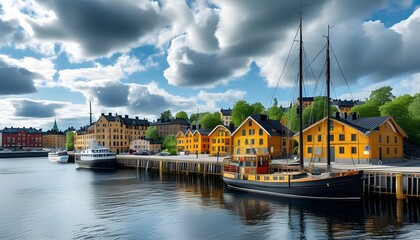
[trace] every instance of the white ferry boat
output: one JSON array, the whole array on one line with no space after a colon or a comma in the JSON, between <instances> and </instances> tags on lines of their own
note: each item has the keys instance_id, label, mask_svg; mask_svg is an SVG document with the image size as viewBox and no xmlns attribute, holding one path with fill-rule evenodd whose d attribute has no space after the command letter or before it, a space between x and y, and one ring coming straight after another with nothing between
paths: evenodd
<instances>
[{"instance_id":1,"label":"white ferry boat","mask_svg":"<svg viewBox=\"0 0 420 240\"><path fill-rule=\"evenodd\" d=\"M80 168L98 169L106 169L110 170L115 168L116 162L116 154L112 152L111 152L109 148L97 146L97 147L87 149L78 154L77 153L76 164L78 164Z\"/></svg>"},{"instance_id":2,"label":"white ferry boat","mask_svg":"<svg viewBox=\"0 0 420 240\"><path fill-rule=\"evenodd\" d=\"M62 163L67 163L69 158L69 153L68 155L67 151L53 151L48 153L48 159L51 161Z\"/></svg>"}]
</instances>

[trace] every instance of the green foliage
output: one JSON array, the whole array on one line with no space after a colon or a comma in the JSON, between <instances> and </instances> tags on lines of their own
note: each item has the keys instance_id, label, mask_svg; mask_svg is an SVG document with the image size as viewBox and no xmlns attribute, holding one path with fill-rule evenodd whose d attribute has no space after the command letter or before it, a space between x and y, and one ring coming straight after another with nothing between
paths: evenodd
<instances>
[{"instance_id":1,"label":"green foliage","mask_svg":"<svg viewBox=\"0 0 420 240\"><path fill-rule=\"evenodd\" d=\"M251 105L251 106L253 110L252 114L261 114L265 111L265 107L259 102L257 102Z\"/></svg>"},{"instance_id":2,"label":"green foliage","mask_svg":"<svg viewBox=\"0 0 420 240\"><path fill-rule=\"evenodd\" d=\"M191 125L195 125L199 123L203 116L209 112L204 112L202 113L195 113L191 114L190 119Z\"/></svg>"},{"instance_id":3,"label":"green foliage","mask_svg":"<svg viewBox=\"0 0 420 240\"><path fill-rule=\"evenodd\" d=\"M163 146L162 146L164 150L165 151L169 152L171 154L177 154L176 147L176 136L174 135L168 135L164 138L163 142Z\"/></svg>"},{"instance_id":4,"label":"green foliage","mask_svg":"<svg viewBox=\"0 0 420 240\"><path fill-rule=\"evenodd\" d=\"M269 108L268 109L266 113L269 117L271 119L276 120L280 120L282 117L284 113L282 108L278 106L278 102L276 98L274 98L273 105Z\"/></svg>"},{"instance_id":5,"label":"green foliage","mask_svg":"<svg viewBox=\"0 0 420 240\"><path fill-rule=\"evenodd\" d=\"M420 120L420 93L417 93L414 97L412 102L409 104L408 108L409 112L413 118L419 118Z\"/></svg>"},{"instance_id":6,"label":"green foliage","mask_svg":"<svg viewBox=\"0 0 420 240\"><path fill-rule=\"evenodd\" d=\"M172 117L171 111L169 110L167 110L161 113L161 119L163 120L167 119L171 119Z\"/></svg>"},{"instance_id":7,"label":"green foliage","mask_svg":"<svg viewBox=\"0 0 420 240\"><path fill-rule=\"evenodd\" d=\"M203 116L201 120L200 120L202 128L211 129L212 129L218 125L224 124L220 117L220 113L218 112L214 112L213 114L209 113L207 113Z\"/></svg>"},{"instance_id":8,"label":"green foliage","mask_svg":"<svg viewBox=\"0 0 420 240\"><path fill-rule=\"evenodd\" d=\"M351 112L356 114L361 117L371 117L380 116L379 108L380 107L373 104L366 102L365 104L352 107Z\"/></svg>"},{"instance_id":9,"label":"green foliage","mask_svg":"<svg viewBox=\"0 0 420 240\"><path fill-rule=\"evenodd\" d=\"M160 139L160 138L157 127L155 126L151 126L147 128L145 136L147 138L151 138L156 140Z\"/></svg>"},{"instance_id":10,"label":"green foliage","mask_svg":"<svg viewBox=\"0 0 420 240\"><path fill-rule=\"evenodd\" d=\"M326 97L322 96L316 96L318 97L314 97L314 102L308 107L303 111L303 118L304 128L307 126L312 124L322 119L327 116L327 106ZM330 116L332 116L338 110L334 107L330 106Z\"/></svg>"},{"instance_id":11,"label":"green foliage","mask_svg":"<svg viewBox=\"0 0 420 240\"><path fill-rule=\"evenodd\" d=\"M67 151L73 151L74 149L74 132L69 131L67 132L66 133L66 147Z\"/></svg>"},{"instance_id":12,"label":"green foliage","mask_svg":"<svg viewBox=\"0 0 420 240\"><path fill-rule=\"evenodd\" d=\"M185 111L181 111L177 113L175 117L177 119L183 119L188 120L188 115Z\"/></svg>"},{"instance_id":13,"label":"green foliage","mask_svg":"<svg viewBox=\"0 0 420 240\"><path fill-rule=\"evenodd\" d=\"M284 114L285 121L287 122L286 125L288 128L295 132L298 132L299 130L299 116L297 112L298 106L299 105L295 104Z\"/></svg>"},{"instance_id":14,"label":"green foliage","mask_svg":"<svg viewBox=\"0 0 420 240\"><path fill-rule=\"evenodd\" d=\"M247 103L247 102L243 100L238 100L240 101L237 101L232 110L232 122L233 122L235 126L239 126L248 116L252 115L253 111L254 110L252 106Z\"/></svg>"},{"instance_id":15,"label":"green foliage","mask_svg":"<svg viewBox=\"0 0 420 240\"><path fill-rule=\"evenodd\" d=\"M392 93L392 87L388 86L384 86L371 92L369 99L366 103L376 106L381 106L388 102L390 102L395 99L395 97Z\"/></svg>"}]
</instances>

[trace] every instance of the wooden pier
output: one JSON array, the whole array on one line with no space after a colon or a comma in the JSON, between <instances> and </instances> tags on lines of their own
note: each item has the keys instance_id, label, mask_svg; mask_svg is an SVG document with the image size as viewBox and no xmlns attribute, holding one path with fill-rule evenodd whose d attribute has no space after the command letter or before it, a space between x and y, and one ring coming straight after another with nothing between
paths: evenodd
<instances>
[{"instance_id":1,"label":"wooden pier","mask_svg":"<svg viewBox=\"0 0 420 240\"><path fill-rule=\"evenodd\" d=\"M334 165L338 169L354 169L355 167L364 171L366 176L365 183L365 194L395 195L397 199L404 199L408 197L420 198L420 160L416 166L398 166L372 165ZM129 168L151 170L156 170L162 172L187 173L194 173L206 175L222 175L222 159L218 159L214 157L201 157L189 156L149 156L127 155L117 155L117 161L120 167ZM323 166L317 166L322 168Z\"/></svg>"}]
</instances>

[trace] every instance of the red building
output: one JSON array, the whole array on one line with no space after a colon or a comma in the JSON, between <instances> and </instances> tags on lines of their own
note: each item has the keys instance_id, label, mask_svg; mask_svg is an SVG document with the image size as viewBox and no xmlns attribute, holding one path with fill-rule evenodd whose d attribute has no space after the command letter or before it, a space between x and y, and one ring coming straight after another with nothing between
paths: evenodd
<instances>
[{"instance_id":1,"label":"red building","mask_svg":"<svg viewBox=\"0 0 420 240\"><path fill-rule=\"evenodd\" d=\"M0 145L2 148L19 149L25 150L35 148L42 148L43 139L43 135L41 131L31 127L32 128L7 128L7 127L0 131Z\"/></svg>"}]
</instances>

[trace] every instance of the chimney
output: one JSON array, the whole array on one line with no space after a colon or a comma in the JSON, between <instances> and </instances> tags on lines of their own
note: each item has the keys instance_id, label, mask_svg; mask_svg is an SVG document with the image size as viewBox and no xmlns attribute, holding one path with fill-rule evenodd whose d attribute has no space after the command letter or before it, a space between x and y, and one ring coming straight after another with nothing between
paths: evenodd
<instances>
[{"instance_id":1,"label":"chimney","mask_svg":"<svg viewBox=\"0 0 420 240\"><path fill-rule=\"evenodd\" d=\"M339 112L335 112L334 117L336 118L340 118L340 113Z\"/></svg>"},{"instance_id":2,"label":"chimney","mask_svg":"<svg viewBox=\"0 0 420 240\"><path fill-rule=\"evenodd\" d=\"M101 116L104 116L106 114L102 113L101 112Z\"/></svg>"},{"instance_id":3,"label":"chimney","mask_svg":"<svg viewBox=\"0 0 420 240\"><path fill-rule=\"evenodd\" d=\"M130 115L125 115L125 118L128 118L129 116Z\"/></svg>"},{"instance_id":4,"label":"chimney","mask_svg":"<svg viewBox=\"0 0 420 240\"><path fill-rule=\"evenodd\" d=\"M112 113L108 113L109 116L112 116Z\"/></svg>"},{"instance_id":5,"label":"chimney","mask_svg":"<svg viewBox=\"0 0 420 240\"><path fill-rule=\"evenodd\" d=\"M356 120L357 118L357 114L354 112L350 114L349 119L352 120Z\"/></svg>"},{"instance_id":6,"label":"chimney","mask_svg":"<svg viewBox=\"0 0 420 240\"><path fill-rule=\"evenodd\" d=\"M346 119L347 119L347 112L344 112L343 114L343 118Z\"/></svg>"},{"instance_id":7,"label":"chimney","mask_svg":"<svg viewBox=\"0 0 420 240\"><path fill-rule=\"evenodd\" d=\"M139 119L138 116L135 116L135 119L138 120Z\"/></svg>"}]
</instances>

